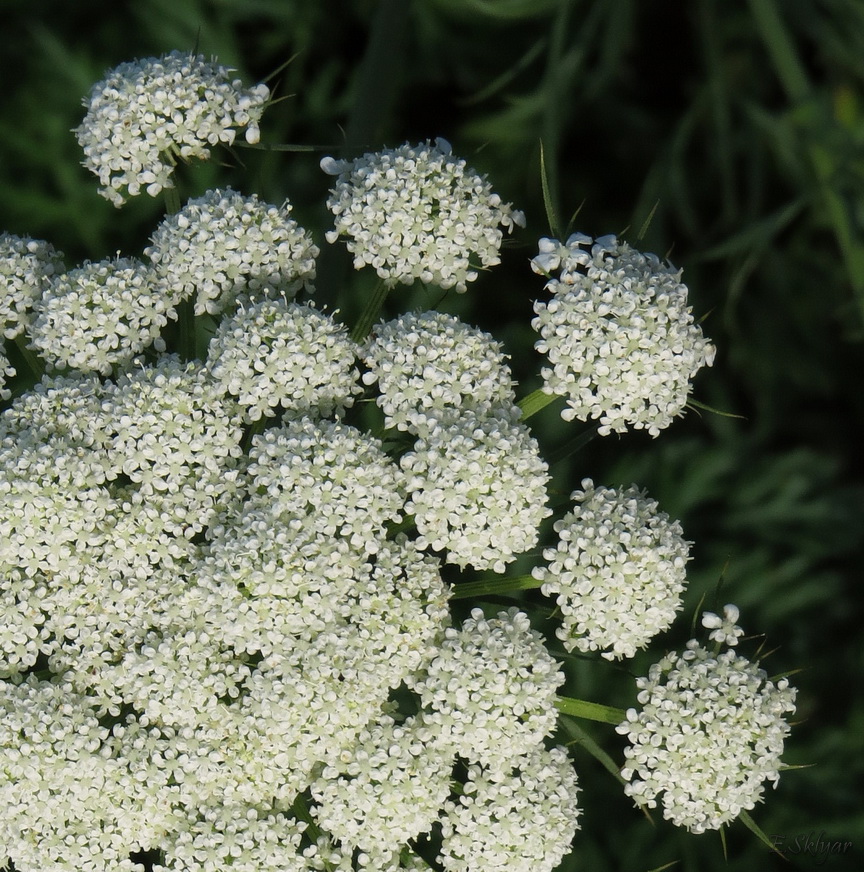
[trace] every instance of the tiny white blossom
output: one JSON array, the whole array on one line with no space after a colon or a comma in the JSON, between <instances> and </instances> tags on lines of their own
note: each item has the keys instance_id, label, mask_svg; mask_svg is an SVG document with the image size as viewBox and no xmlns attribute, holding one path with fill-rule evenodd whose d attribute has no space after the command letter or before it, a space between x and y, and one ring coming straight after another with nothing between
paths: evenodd
<instances>
[{"instance_id":1,"label":"tiny white blossom","mask_svg":"<svg viewBox=\"0 0 864 872\"><path fill-rule=\"evenodd\" d=\"M625 432L628 428L645 429L654 437L684 410L693 377L702 366L713 363L714 348L704 337L687 304L688 289L680 280L681 273L652 254L642 254L611 235L595 239L589 253L581 248L591 244L591 238L576 233L563 245L556 240L541 239L540 254L531 263L536 272L552 276L546 286L553 294L549 303L537 302L532 326L541 336L534 348L547 355L551 367L543 367L544 392L565 396L568 405L561 415L566 420L600 419L598 433Z\"/></svg>"},{"instance_id":2,"label":"tiny white blossom","mask_svg":"<svg viewBox=\"0 0 864 872\"><path fill-rule=\"evenodd\" d=\"M90 263L54 277L47 285L42 297L34 306L35 318L29 329L33 344L51 365L107 375L116 367L126 365L140 352L152 344L169 319L176 319L176 307L183 297L182 290L160 280L149 266L135 259L118 257L112 260Z\"/></svg>"},{"instance_id":3,"label":"tiny white blossom","mask_svg":"<svg viewBox=\"0 0 864 872\"><path fill-rule=\"evenodd\" d=\"M578 785L577 778L564 748L558 746L548 751L540 745L513 762L514 769L497 771L472 764L462 796L446 804L442 827L443 839L438 859L446 870L479 869L504 872L551 872L570 849L572 840L579 827Z\"/></svg>"},{"instance_id":4,"label":"tiny white blossom","mask_svg":"<svg viewBox=\"0 0 864 872\"><path fill-rule=\"evenodd\" d=\"M304 288L311 291L316 270L315 263L319 251L308 234L290 215L292 207L287 201L280 207L261 202L255 194L248 197L227 188L211 190L191 200L176 214L166 216L153 235L145 253L164 282L188 297L195 295L195 314L217 314L231 309L240 294L257 299L264 296L292 297Z\"/></svg>"},{"instance_id":5,"label":"tiny white blossom","mask_svg":"<svg viewBox=\"0 0 864 872\"><path fill-rule=\"evenodd\" d=\"M348 336L346 328L331 317L309 305L290 304L278 299L267 299L249 304L242 301L232 317L223 319L209 345L207 364L211 377L236 399L244 411L243 419L248 424L265 416L273 417L279 408L287 409L292 416L324 417L341 413L353 404L355 395L363 390L358 384L359 373L355 365L357 348Z\"/></svg>"},{"instance_id":6,"label":"tiny white blossom","mask_svg":"<svg viewBox=\"0 0 864 872\"><path fill-rule=\"evenodd\" d=\"M258 123L269 98L269 90L263 83L246 89L239 80L231 78L230 70L202 56L176 51L158 58L147 58L121 64L94 85L84 103L88 113L74 133L85 154L84 165L99 178L101 194L118 206L143 191L155 197L165 188L173 187L172 173L177 160L208 159L212 146L233 144L238 129L246 128L246 140L252 144L259 140Z\"/></svg>"},{"instance_id":7,"label":"tiny white blossom","mask_svg":"<svg viewBox=\"0 0 864 872\"><path fill-rule=\"evenodd\" d=\"M732 604L728 604L723 607L723 613L722 617L712 612L704 612L701 625L713 631L708 635L710 640L732 647L736 646L740 637L744 635L743 629L736 624L740 613L738 607Z\"/></svg>"},{"instance_id":8,"label":"tiny white blossom","mask_svg":"<svg viewBox=\"0 0 864 872\"><path fill-rule=\"evenodd\" d=\"M416 280L465 293L468 282L477 279L478 269L498 264L502 237L501 227L511 231L514 225L524 226L524 216L494 194L487 180L466 166L466 161L452 157L450 144L439 138L433 145L428 142L365 154L351 162L324 158L321 169L337 178L326 204L336 217L335 229L326 235L329 242L346 235L348 249L354 256L355 268L371 265L388 285L411 284Z\"/></svg>"},{"instance_id":9,"label":"tiny white blossom","mask_svg":"<svg viewBox=\"0 0 864 872\"><path fill-rule=\"evenodd\" d=\"M689 543L684 540L680 524L658 510L658 504L635 486L622 490L594 486L590 479L584 479L581 490L570 495L576 507L553 526L560 538L557 547L543 551L549 566L535 568L532 575L541 581L544 596L556 595L563 625L555 632L568 650L600 650L606 659L630 657L673 623L685 585Z\"/></svg>"},{"instance_id":10,"label":"tiny white blossom","mask_svg":"<svg viewBox=\"0 0 864 872\"><path fill-rule=\"evenodd\" d=\"M692 639L682 654L671 653L650 668L648 677L637 679L639 709L628 709L627 719L616 728L631 742L625 750L626 763L622 771L627 795L652 809L661 795L665 818L695 833L718 828L736 818L743 811L752 809L762 796L763 782L779 780L780 757L789 727L783 716L794 711L795 691L784 677L775 683L768 680L765 672L729 648L716 656Z\"/></svg>"}]
</instances>

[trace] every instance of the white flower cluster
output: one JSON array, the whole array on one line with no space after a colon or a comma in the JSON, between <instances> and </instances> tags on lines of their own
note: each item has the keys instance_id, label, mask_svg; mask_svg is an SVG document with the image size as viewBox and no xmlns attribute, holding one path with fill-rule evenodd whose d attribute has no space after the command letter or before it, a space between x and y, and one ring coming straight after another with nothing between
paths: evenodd
<instances>
[{"instance_id":1,"label":"white flower cluster","mask_svg":"<svg viewBox=\"0 0 864 872\"><path fill-rule=\"evenodd\" d=\"M624 789L636 802L654 808L661 793L665 818L695 833L718 828L736 818L743 811L752 809L762 796L764 781L778 782L783 743L790 729L783 716L794 711L795 691L784 677L775 683L768 680L765 671L730 649L715 655L692 639L682 654L671 653L650 668L648 677L638 679L640 710L628 709L626 720L616 729L630 740L622 775L628 783Z\"/></svg>"},{"instance_id":2,"label":"white flower cluster","mask_svg":"<svg viewBox=\"0 0 864 872\"><path fill-rule=\"evenodd\" d=\"M425 721L439 730L444 741L463 757L491 768L509 770L516 760L538 746L554 729L557 718L555 703L557 689L565 678L557 663L546 650L541 636L531 626L527 615L513 607L495 618L486 620L481 609L473 609L460 630L449 628L435 658L428 664L425 676L415 685L425 709Z\"/></svg>"},{"instance_id":3,"label":"white flower cluster","mask_svg":"<svg viewBox=\"0 0 864 872\"><path fill-rule=\"evenodd\" d=\"M357 384L359 373L354 366L358 349L348 337L346 328L312 306L286 303L284 299L266 299L251 303L241 301L233 317L223 319L209 345L207 362L211 375L226 393L235 397L244 410L244 422L258 421L263 416L274 417L279 407L289 407L293 413L314 417L327 417L353 405L354 396L363 389Z\"/></svg>"},{"instance_id":4,"label":"white flower cluster","mask_svg":"<svg viewBox=\"0 0 864 872\"><path fill-rule=\"evenodd\" d=\"M450 144L440 138L433 144L408 145L366 154L350 162L326 157L320 163L325 172L338 177L326 205L336 217L335 229L326 235L329 242L346 235L348 249L354 256L355 268L371 265L388 285L411 284L416 280L461 292L467 291L467 283L477 278L479 269L500 263L501 227L511 231L514 225L524 226L524 216L494 194L488 181L466 166L466 161L452 157Z\"/></svg>"},{"instance_id":5,"label":"white flower cluster","mask_svg":"<svg viewBox=\"0 0 864 872\"><path fill-rule=\"evenodd\" d=\"M251 144L259 141L259 120L271 94L264 84L245 89L239 79L232 79L228 69L204 57L176 51L158 58L149 58L121 64L95 85L84 103L87 113L75 133L85 155L84 165L99 178L102 195L118 206L143 190L155 197L165 188L173 187L172 173L177 160L208 159L212 146L233 144L238 128L246 128L245 138Z\"/></svg>"},{"instance_id":6,"label":"white flower cluster","mask_svg":"<svg viewBox=\"0 0 864 872\"><path fill-rule=\"evenodd\" d=\"M119 258L83 265L49 281L40 300L35 305L35 319L29 329L33 345L51 365L108 375L114 367L127 364L137 354L152 344L169 319L176 319L176 305L182 300L182 291L160 280L148 265L134 258Z\"/></svg>"},{"instance_id":7,"label":"white flower cluster","mask_svg":"<svg viewBox=\"0 0 864 872\"><path fill-rule=\"evenodd\" d=\"M581 488L570 495L576 507L553 525L560 538L557 547L543 551L548 567L534 568L533 574L541 583L544 596L556 595L563 625L555 632L570 652L575 648L583 651L602 650L605 659L632 657L638 649L646 646L654 636L670 627L681 604L681 595L685 586L689 547L679 523L658 510L658 504L634 486L623 490L595 486L590 479L584 479Z\"/></svg>"},{"instance_id":8,"label":"white flower cluster","mask_svg":"<svg viewBox=\"0 0 864 872\"><path fill-rule=\"evenodd\" d=\"M723 616L718 615L712 612L703 612L702 626L711 629L709 640L731 647L737 646L738 642L744 631L737 623L739 616L739 608L733 604L726 604L723 609Z\"/></svg>"},{"instance_id":9,"label":"white flower cluster","mask_svg":"<svg viewBox=\"0 0 864 872\"><path fill-rule=\"evenodd\" d=\"M377 326L365 350L364 359L369 369L362 379L366 385L377 383L380 394L377 401L385 414L385 425L417 434L428 418L453 418L468 412L484 417L498 413L518 419L511 375L499 342L487 333L464 323L454 316L431 311L423 313L409 313Z\"/></svg>"},{"instance_id":10,"label":"white flower cluster","mask_svg":"<svg viewBox=\"0 0 864 872\"><path fill-rule=\"evenodd\" d=\"M274 295L289 299L302 289L311 290L316 271L315 260L320 252L309 236L290 216L292 206L286 202L280 207L261 202L255 194L248 197L229 189L213 189L190 201L178 212L163 219L145 251L160 278L184 297L195 296L195 314L217 314L230 309L240 295L255 298Z\"/></svg>"},{"instance_id":11,"label":"white flower cluster","mask_svg":"<svg viewBox=\"0 0 864 872\"><path fill-rule=\"evenodd\" d=\"M0 327L6 339L12 339L21 334L30 323L32 310L35 304L42 296L48 283L54 275L64 271L63 256L50 243L25 237L20 237L7 233L0 233Z\"/></svg>"},{"instance_id":12,"label":"white flower cluster","mask_svg":"<svg viewBox=\"0 0 864 872\"><path fill-rule=\"evenodd\" d=\"M551 278L545 287L553 293L549 303L537 302L532 326L541 336L534 348L547 355L552 368L543 367L544 392L566 396L568 406L561 414L565 420L599 419L598 433L624 432L630 427L647 430L654 437L684 410L692 379L702 366L713 362L714 348L704 337L687 304L688 289L680 280L681 273L652 254L643 254L610 235L593 240L582 234L573 234L564 245L555 239L540 239L540 254L531 261L534 271Z\"/></svg>"},{"instance_id":13,"label":"white flower cluster","mask_svg":"<svg viewBox=\"0 0 864 872\"><path fill-rule=\"evenodd\" d=\"M526 425L509 417L476 417L470 413L431 428L416 441L413 451L406 453L401 460L410 496L405 511L413 516L419 533L418 544L438 551L447 550L447 561L461 567L470 566L504 573L507 564L536 544L541 521L550 514L547 504L548 466L539 454L539 447Z\"/></svg>"},{"instance_id":14,"label":"white flower cluster","mask_svg":"<svg viewBox=\"0 0 864 872\"><path fill-rule=\"evenodd\" d=\"M445 870L479 869L504 872L551 872L570 849L571 842L578 828L577 779L564 748L557 747L547 750L541 746L521 758L515 768L509 772L471 765L462 797L448 803L442 828L443 840L439 859Z\"/></svg>"}]
</instances>

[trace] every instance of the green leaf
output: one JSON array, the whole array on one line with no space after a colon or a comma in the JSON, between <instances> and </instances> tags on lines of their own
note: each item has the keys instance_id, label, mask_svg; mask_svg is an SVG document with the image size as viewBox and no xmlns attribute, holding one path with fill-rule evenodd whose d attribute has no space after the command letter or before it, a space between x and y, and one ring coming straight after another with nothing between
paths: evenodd
<instances>
[{"instance_id":1,"label":"green leaf","mask_svg":"<svg viewBox=\"0 0 864 872\"><path fill-rule=\"evenodd\" d=\"M553 202L546 163L543 141L541 139L540 147L541 183L544 205L551 234L554 238L561 239L561 234Z\"/></svg>"},{"instance_id":2,"label":"green leaf","mask_svg":"<svg viewBox=\"0 0 864 872\"><path fill-rule=\"evenodd\" d=\"M482 579L478 581L455 585L450 599L462 599L505 594L519 591L539 588L543 584L531 575L524 575L512 578L494 579Z\"/></svg>"},{"instance_id":3,"label":"green leaf","mask_svg":"<svg viewBox=\"0 0 864 872\"><path fill-rule=\"evenodd\" d=\"M522 411L522 419L524 420L531 417L551 403L561 398L553 394L546 394L542 389L538 389L520 400L517 405Z\"/></svg>"},{"instance_id":4,"label":"green leaf","mask_svg":"<svg viewBox=\"0 0 864 872\"><path fill-rule=\"evenodd\" d=\"M686 406L709 412L725 417L747 420L745 416L717 409L692 398L688 400Z\"/></svg>"}]
</instances>

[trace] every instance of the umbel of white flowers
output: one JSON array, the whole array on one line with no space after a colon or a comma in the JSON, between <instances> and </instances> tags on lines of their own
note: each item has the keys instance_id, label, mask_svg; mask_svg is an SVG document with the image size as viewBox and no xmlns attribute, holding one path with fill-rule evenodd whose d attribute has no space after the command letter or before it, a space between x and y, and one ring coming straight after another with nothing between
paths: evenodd
<instances>
[{"instance_id":1,"label":"umbel of white flowers","mask_svg":"<svg viewBox=\"0 0 864 872\"><path fill-rule=\"evenodd\" d=\"M0 236L0 305L6 338L29 343L58 374L47 375L0 414L0 863L27 872L55 869L142 872L137 852L159 852L154 872L393 870L426 868L409 846L431 833L429 850L441 868L549 872L567 852L579 824L578 783L565 748L553 745L562 673L527 615L515 608L453 620L441 562L499 572L536 545L547 508L548 469L515 401L512 377L500 344L484 332L438 312L412 313L381 323L358 345L335 316L296 298L313 290L317 247L289 211L230 190L216 190L194 199L159 225L143 255L67 267L48 242ZM731 653L715 656L693 642L679 659L669 654L639 683L641 709L627 714L629 795L650 805L661 793L668 817L693 830L718 826L758 799L763 779L774 780L794 691ZM329 202L358 267L371 264L387 284L427 281L460 291L497 260L502 234L524 220L440 140L324 165L338 177ZM627 657L670 622L679 603L688 548L679 527L640 491L597 488L586 478L538 577L559 602L565 646ZM174 158L202 157L244 125L254 142L267 88L244 89L213 61L174 54L121 66L95 87L78 134L106 195L115 202L168 186ZM583 283L598 327L617 275L631 289L630 306L652 312L669 291L666 267L608 239L598 240L589 266L578 242L568 248L541 241L543 272L561 268L560 284ZM203 362L167 354L160 331L182 304L219 320ZM689 364L672 363L662 344L680 335L671 327L640 347L646 367L655 352L678 373L677 398L708 348L688 326L689 311L668 304L689 343ZM638 377L621 379L636 398L605 394L609 372L569 360L602 400L608 431L642 402ZM389 427L415 438L402 453L344 420L362 393L375 398ZM737 609L705 618L715 643L737 642ZM633 426L666 426L651 407ZM693 687L711 689L701 710L692 709ZM608 366L617 339L595 346ZM566 354L547 336L557 373ZM590 291L582 269L595 270L600 292ZM721 743L735 752L719 770ZM615 329L638 335L638 319ZM643 278L657 299L646 304ZM15 374L0 356L0 376Z\"/></svg>"}]
</instances>

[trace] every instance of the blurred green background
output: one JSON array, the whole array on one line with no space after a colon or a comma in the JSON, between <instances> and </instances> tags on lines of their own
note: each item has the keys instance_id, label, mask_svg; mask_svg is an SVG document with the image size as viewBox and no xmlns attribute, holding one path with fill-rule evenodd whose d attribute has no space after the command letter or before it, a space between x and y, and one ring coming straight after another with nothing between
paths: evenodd
<instances>
[{"instance_id":1,"label":"blurred green background","mask_svg":"<svg viewBox=\"0 0 864 872\"><path fill-rule=\"evenodd\" d=\"M82 118L81 99L110 66L135 58L195 48L237 69L250 85L294 58L276 78L282 100L263 116L263 142L322 146L309 153L242 149L180 173L182 198L228 183L277 203L287 197L324 250L318 298L353 318L371 281L352 272L346 251L325 244L327 179L317 166L322 154L343 154L443 136L529 218L504 252L504 264L441 305L503 338L524 394L539 385L530 318L544 283L527 268L539 237L550 233L539 184L541 139L559 223L593 235L615 233L682 266L695 311L718 348L716 365L698 376L694 397L743 418L691 412L654 440L641 433L595 439L571 455L566 443L588 428L561 423L556 404L531 421L554 466L557 516L564 512L569 493L585 475L607 485L638 483L681 523L694 545L686 610L653 652L623 666L567 658L571 694L624 708L634 703L632 679L666 648L683 645L702 595L709 607L738 603L745 631L766 636L768 674L800 668L798 722L787 745L786 762L813 766L787 773L752 816L768 834L852 841L852 851L824 862L826 871L864 869L864 722L861 559L864 524L864 428L864 4L859 0L755 0L734 4L710 0L358 0L136 0L135 4L1 2L3 99L0 105L0 230L49 240L67 254L68 262L141 253L164 205L142 196L119 211L98 196L70 131ZM594 758L577 745L573 752L584 790L582 828L562 869L646 872L672 862L681 870L813 868L816 858L797 854L782 864L739 823L728 831L726 860L718 834L689 837L654 815L654 826L637 812ZM590 724L585 728L618 762L623 744L613 730ZM393 313L437 300L413 289L388 302ZM539 607L540 596L529 592L523 601Z\"/></svg>"}]
</instances>

